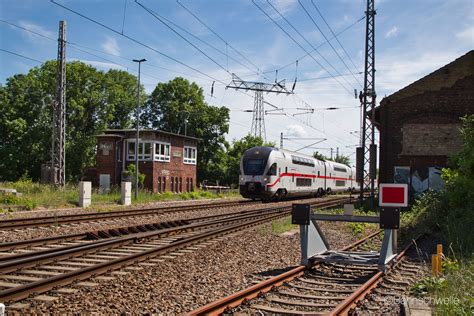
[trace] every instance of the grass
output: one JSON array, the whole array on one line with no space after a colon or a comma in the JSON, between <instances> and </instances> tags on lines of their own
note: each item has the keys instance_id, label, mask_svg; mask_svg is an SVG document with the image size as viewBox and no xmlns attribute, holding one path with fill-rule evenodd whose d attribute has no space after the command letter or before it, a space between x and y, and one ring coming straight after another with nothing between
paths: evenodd
<instances>
[{"instance_id":1,"label":"grass","mask_svg":"<svg viewBox=\"0 0 474 316\"><path fill-rule=\"evenodd\" d=\"M22 180L15 182L6 182L0 183L0 187L5 188L12 188L23 194L20 196L16 196L8 194L4 195L0 195L0 212L11 212L17 210L31 210L39 208L57 208L74 207L78 205L79 195L78 185L67 184L63 190L60 190L54 186L36 183L28 180ZM178 200L211 199L229 197L235 197L239 194L233 192L217 194L206 191L196 191L177 194L171 192L157 193L141 190L138 195L138 199L132 199L132 203L139 204L161 201ZM100 194L97 189L93 189L92 194L92 204L95 208L100 205L114 205L120 203L120 188L113 188L108 194Z\"/></svg>"},{"instance_id":2,"label":"grass","mask_svg":"<svg viewBox=\"0 0 474 316\"><path fill-rule=\"evenodd\" d=\"M474 237L472 231L474 224L474 212L469 204L461 205L453 205L449 203L449 191L438 193L431 192L426 194L416 202L410 211L402 214L401 218L403 234L406 238L413 238L422 234L427 234L431 238L444 244L445 254L443 261L443 272L440 276L424 278L415 284L412 289L412 294L416 296L424 296L429 298L436 308L436 314L445 315L472 315L474 311Z\"/></svg>"},{"instance_id":3,"label":"grass","mask_svg":"<svg viewBox=\"0 0 474 316\"><path fill-rule=\"evenodd\" d=\"M272 233L276 234L280 234L289 231L297 229L299 229L299 225L295 225L291 223L291 216L289 216L282 219L280 219L272 221L271 228Z\"/></svg>"}]
</instances>

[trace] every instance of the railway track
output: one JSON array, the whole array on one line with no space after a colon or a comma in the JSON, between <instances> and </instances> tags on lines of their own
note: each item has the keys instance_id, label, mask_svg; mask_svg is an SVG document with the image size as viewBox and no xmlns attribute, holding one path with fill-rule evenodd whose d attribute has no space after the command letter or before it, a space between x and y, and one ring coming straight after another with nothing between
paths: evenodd
<instances>
[{"instance_id":1,"label":"railway track","mask_svg":"<svg viewBox=\"0 0 474 316\"><path fill-rule=\"evenodd\" d=\"M387 287L400 290L402 286L407 286L406 281L399 281L392 279L384 282L384 277L396 273L415 273L412 265L404 263L403 258L408 248L412 246L411 242L395 259L395 264L385 273L379 270L377 266L347 265L332 263L319 262L309 267L299 266L220 300L211 303L189 313L189 315L217 315L225 312L254 315L259 314L314 315L346 315L357 306L357 302L361 300L376 287L381 284L390 283ZM381 236L379 231L342 250L368 251L367 244Z\"/></svg>"},{"instance_id":2,"label":"railway track","mask_svg":"<svg viewBox=\"0 0 474 316\"><path fill-rule=\"evenodd\" d=\"M198 244L246 229L288 215L291 210L291 206L280 206L258 211L219 218L208 219L178 226L151 231L139 232L122 236L111 236L107 238L91 241L79 240L71 241L57 240L60 244L48 244L35 249L31 248L24 252L20 251L8 256L0 257L0 302L13 302L27 298L34 294L43 293L71 283L104 274L123 267L148 260L156 260L161 261L166 259L166 254L182 251L186 252L192 251L192 247ZM336 206L347 200L346 198L337 198L329 200L314 202L313 205L323 208Z\"/></svg>"},{"instance_id":3,"label":"railway track","mask_svg":"<svg viewBox=\"0 0 474 316\"><path fill-rule=\"evenodd\" d=\"M170 213L185 212L203 209L210 209L230 207L242 205L252 205L260 202L248 201L232 201L230 202L208 203L204 204L161 207L156 207L136 209L119 211L99 212L75 214L37 217L31 218L6 219L0 220L0 230L7 230L27 228L54 225L59 225L75 223L81 223L91 221L114 219L118 217L127 217L153 215L157 215Z\"/></svg>"}]
</instances>

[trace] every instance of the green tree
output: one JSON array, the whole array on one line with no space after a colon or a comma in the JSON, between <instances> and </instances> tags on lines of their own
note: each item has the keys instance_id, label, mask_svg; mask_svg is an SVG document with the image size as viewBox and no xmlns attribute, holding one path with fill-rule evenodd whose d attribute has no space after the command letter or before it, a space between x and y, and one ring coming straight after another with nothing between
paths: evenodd
<instances>
[{"instance_id":1,"label":"green tree","mask_svg":"<svg viewBox=\"0 0 474 316\"><path fill-rule=\"evenodd\" d=\"M333 161L350 166L350 158L348 156L342 155L337 155Z\"/></svg>"},{"instance_id":2,"label":"green tree","mask_svg":"<svg viewBox=\"0 0 474 316\"><path fill-rule=\"evenodd\" d=\"M198 181L207 180L215 180L215 166L221 164L222 155L225 148L225 141L224 134L228 132L229 126L229 110L225 107L210 106L205 102L202 88L195 83L190 83L188 80L178 77L166 83L159 83L154 90L146 102L143 115L141 119L144 125L157 129L167 131L179 134L184 134L186 129L186 135L202 139L198 144L198 160L197 167Z\"/></svg>"},{"instance_id":3,"label":"green tree","mask_svg":"<svg viewBox=\"0 0 474 316\"><path fill-rule=\"evenodd\" d=\"M233 140L232 145L228 147L226 155L227 156L226 163L224 182L229 185L238 183L238 177L240 173L240 161L243 154L247 149L258 146L268 146L272 147L276 145L273 143L264 143L263 139L259 137L255 137L250 134L239 140Z\"/></svg>"},{"instance_id":4,"label":"green tree","mask_svg":"<svg viewBox=\"0 0 474 316\"><path fill-rule=\"evenodd\" d=\"M329 160L324 154L320 153L317 151L313 153L313 157L320 160L325 161L325 160Z\"/></svg>"},{"instance_id":5,"label":"green tree","mask_svg":"<svg viewBox=\"0 0 474 316\"><path fill-rule=\"evenodd\" d=\"M317 151L313 153L313 157L320 160L325 161L327 160L336 162L350 166L350 159L348 156L342 155L338 155L333 159L332 159Z\"/></svg>"},{"instance_id":6,"label":"green tree","mask_svg":"<svg viewBox=\"0 0 474 316\"><path fill-rule=\"evenodd\" d=\"M52 124L52 105L56 92L56 61L49 61L40 66L32 68L26 75L21 74L8 78L5 86L0 89L0 155L0 180L15 180L24 175L36 180L40 178L40 165L50 160ZM84 167L93 165L94 161L96 141L94 136L106 127L129 127L133 110L136 106L136 92L137 82L134 76L123 71L113 70L106 72L99 71L93 67L77 61L66 64L67 81L66 92L66 175L69 180L78 179Z\"/></svg>"}]
</instances>

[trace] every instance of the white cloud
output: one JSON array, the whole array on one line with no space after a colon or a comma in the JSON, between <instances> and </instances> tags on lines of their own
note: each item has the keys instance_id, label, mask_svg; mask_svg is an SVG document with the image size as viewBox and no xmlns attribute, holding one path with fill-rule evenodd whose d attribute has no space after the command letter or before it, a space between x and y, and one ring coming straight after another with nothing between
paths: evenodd
<instances>
[{"instance_id":1,"label":"white cloud","mask_svg":"<svg viewBox=\"0 0 474 316\"><path fill-rule=\"evenodd\" d=\"M385 33L385 38L397 37L396 36L398 35L399 31L399 29L395 26L393 27L392 27L389 31Z\"/></svg>"},{"instance_id":2,"label":"white cloud","mask_svg":"<svg viewBox=\"0 0 474 316\"><path fill-rule=\"evenodd\" d=\"M38 33L44 36L53 38L57 38L57 34L53 32L48 30L41 26L32 22L19 20L18 23L20 26L31 31ZM22 32L23 35L33 40L43 40L34 34L29 32Z\"/></svg>"},{"instance_id":3,"label":"white cloud","mask_svg":"<svg viewBox=\"0 0 474 316\"><path fill-rule=\"evenodd\" d=\"M305 130L301 125L295 125L297 124L293 125L290 125L286 126L285 130L283 131L283 135L286 137L305 137L307 136L307 132Z\"/></svg>"},{"instance_id":4,"label":"white cloud","mask_svg":"<svg viewBox=\"0 0 474 316\"><path fill-rule=\"evenodd\" d=\"M81 59L70 59L80 61L86 64L88 64L94 67L108 70L109 69L113 69L126 70L128 69L124 67L117 64L116 64L105 62L94 61Z\"/></svg>"},{"instance_id":5,"label":"white cloud","mask_svg":"<svg viewBox=\"0 0 474 316\"><path fill-rule=\"evenodd\" d=\"M378 91L381 95L386 94L390 94L408 85L434 71L459 57L458 53L446 51L448 52L433 52L415 55L416 54L407 54L403 55L397 54L383 55L379 60L377 68L377 75Z\"/></svg>"},{"instance_id":6,"label":"white cloud","mask_svg":"<svg viewBox=\"0 0 474 316\"><path fill-rule=\"evenodd\" d=\"M106 41L101 45L104 50L108 53L114 55L120 55L120 49L115 38L107 36Z\"/></svg>"},{"instance_id":7,"label":"white cloud","mask_svg":"<svg viewBox=\"0 0 474 316\"><path fill-rule=\"evenodd\" d=\"M457 38L464 41L468 41L472 44L474 44L474 26L470 26L468 27L462 31L455 34Z\"/></svg>"},{"instance_id":8,"label":"white cloud","mask_svg":"<svg viewBox=\"0 0 474 316\"><path fill-rule=\"evenodd\" d=\"M277 1L272 1L273 6L283 15L292 11L295 7L297 3L296 0L275 0Z\"/></svg>"}]
</instances>

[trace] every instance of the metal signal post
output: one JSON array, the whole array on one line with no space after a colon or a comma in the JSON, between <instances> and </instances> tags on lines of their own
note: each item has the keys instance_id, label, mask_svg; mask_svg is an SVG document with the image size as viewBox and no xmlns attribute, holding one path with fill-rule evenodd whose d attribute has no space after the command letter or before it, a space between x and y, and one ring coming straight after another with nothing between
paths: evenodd
<instances>
[{"instance_id":1,"label":"metal signal post","mask_svg":"<svg viewBox=\"0 0 474 316\"><path fill-rule=\"evenodd\" d=\"M58 51L57 60L57 78L56 99L53 105L53 133L52 137L51 166L51 176L50 181L54 184L63 187L65 184L65 129L66 119L65 115L66 109L66 21L60 21L59 26Z\"/></svg>"},{"instance_id":2,"label":"metal signal post","mask_svg":"<svg viewBox=\"0 0 474 316\"><path fill-rule=\"evenodd\" d=\"M375 143L375 128L373 124L375 116L376 93L375 90L375 16L376 12L374 8L374 4L375 0L367 0L366 23L365 65L364 78L364 91L359 94L361 105L361 131L360 148L357 152L358 169L360 169L358 180L361 184L360 197L361 203L363 200L364 191L370 191L370 195L371 203L373 204L375 193L376 163L377 160L376 155L377 149ZM369 112L371 117L369 118Z\"/></svg>"}]
</instances>

